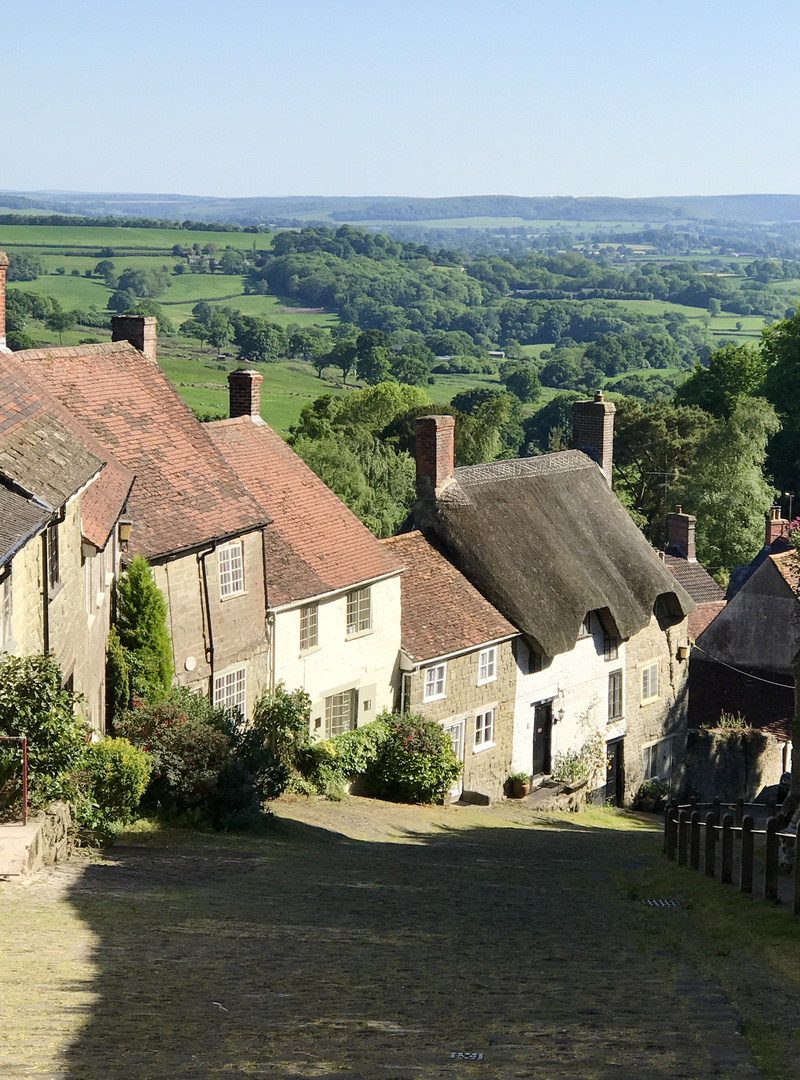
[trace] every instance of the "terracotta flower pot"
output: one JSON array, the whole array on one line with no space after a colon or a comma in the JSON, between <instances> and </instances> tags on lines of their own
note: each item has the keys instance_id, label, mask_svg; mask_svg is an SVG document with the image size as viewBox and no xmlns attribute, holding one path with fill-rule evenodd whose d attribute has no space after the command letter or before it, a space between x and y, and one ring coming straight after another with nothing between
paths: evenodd
<instances>
[{"instance_id":1,"label":"terracotta flower pot","mask_svg":"<svg viewBox=\"0 0 800 1080\"><path fill-rule=\"evenodd\" d=\"M513 797L519 799L523 798L529 794L531 789L531 785L530 782L525 782L514 780L512 780L512 791Z\"/></svg>"}]
</instances>

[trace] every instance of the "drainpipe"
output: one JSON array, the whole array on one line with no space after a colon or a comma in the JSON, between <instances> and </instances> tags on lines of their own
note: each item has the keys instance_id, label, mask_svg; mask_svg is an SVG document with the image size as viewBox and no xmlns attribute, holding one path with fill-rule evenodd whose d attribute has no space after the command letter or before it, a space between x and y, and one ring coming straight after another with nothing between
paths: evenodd
<instances>
[{"instance_id":1,"label":"drainpipe","mask_svg":"<svg viewBox=\"0 0 800 1080\"><path fill-rule=\"evenodd\" d=\"M208 641L205 651L206 661L210 665L209 688L209 699L213 705L214 695L214 645L207 569L206 564L206 558L216 550L216 541L211 548L203 552L198 553L197 558L201 569Z\"/></svg>"},{"instance_id":2,"label":"drainpipe","mask_svg":"<svg viewBox=\"0 0 800 1080\"><path fill-rule=\"evenodd\" d=\"M42 531L42 594L43 606L42 610L43 614L43 652L46 654L50 652L50 630L49 607L49 552L47 530Z\"/></svg>"},{"instance_id":3,"label":"drainpipe","mask_svg":"<svg viewBox=\"0 0 800 1080\"><path fill-rule=\"evenodd\" d=\"M274 691L275 683L275 614L269 610L269 601L266 546L266 530L265 527L262 531L262 567L264 587L265 613L265 628L267 641L268 665L268 683L270 691Z\"/></svg>"}]
</instances>

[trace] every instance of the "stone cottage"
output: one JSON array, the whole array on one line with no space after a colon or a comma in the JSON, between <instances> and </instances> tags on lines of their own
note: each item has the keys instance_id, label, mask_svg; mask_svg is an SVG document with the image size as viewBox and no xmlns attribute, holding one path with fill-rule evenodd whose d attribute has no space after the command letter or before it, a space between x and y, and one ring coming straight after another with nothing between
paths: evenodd
<instances>
[{"instance_id":1,"label":"stone cottage","mask_svg":"<svg viewBox=\"0 0 800 1080\"><path fill-rule=\"evenodd\" d=\"M402 625L401 675L399 708L439 722L451 738L455 755L463 764L463 772L451 794L456 798L501 797L510 772L513 750L516 665L513 644L519 632L417 531L383 541L405 568L401 581Z\"/></svg>"}]
</instances>

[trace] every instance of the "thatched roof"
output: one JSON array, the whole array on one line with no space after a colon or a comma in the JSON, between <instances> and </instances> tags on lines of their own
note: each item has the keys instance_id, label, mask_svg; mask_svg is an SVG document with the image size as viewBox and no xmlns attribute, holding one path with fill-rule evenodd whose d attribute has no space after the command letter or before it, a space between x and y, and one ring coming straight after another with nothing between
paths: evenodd
<instances>
[{"instance_id":1,"label":"thatched roof","mask_svg":"<svg viewBox=\"0 0 800 1080\"><path fill-rule=\"evenodd\" d=\"M552 656L572 649L587 611L598 610L609 632L626 640L647 625L659 598L670 621L680 621L696 606L649 544L610 489L597 465L579 450L457 469L454 482L443 488L435 502L419 501L414 512L416 527L435 532L460 570L503 615L521 629L542 653Z\"/></svg>"}]
</instances>

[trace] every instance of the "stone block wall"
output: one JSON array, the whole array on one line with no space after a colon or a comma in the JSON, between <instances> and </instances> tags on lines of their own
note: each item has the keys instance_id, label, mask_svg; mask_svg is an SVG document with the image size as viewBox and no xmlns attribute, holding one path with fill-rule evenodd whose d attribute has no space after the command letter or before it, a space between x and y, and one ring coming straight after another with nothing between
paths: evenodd
<instances>
[{"instance_id":1,"label":"stone block wall","mask_svg":"<svg viewBox=\"0 0 800 1080\"><path fill-rule=\"evenodd\" d=\"M678 794L682 801L694 795L702 802L708 802L719 796L723 802L734 802L740 798L752 803L763 787L778 784L783 773L788 770L784 743L780 742L771 734L757 729L702 729L689 731L683 774Z\"/></svg>"},{"instance_id":2,"label":"stone block wall","mask_svg":"<svg viewBox=\"0 0 800 1080\"><path fill-rule=\"evenodd\" d=\"M514 700L516 681L516 666L511 641L497 645L497 678L492 682L478 686L478 660L481 649L447 660L445 698L423 703L425 667L413 674L406 704L407 709L446 726L460 721L464 722L464 758L463 787L465 791L479 792L494 798L501 798L511 767L513 746ZM483 749L475 746L475 717L490 708L494 708L494 744Z\"/></svg>"}]
</instances>

